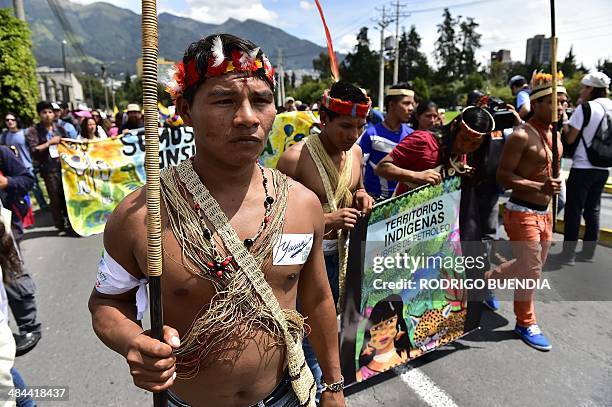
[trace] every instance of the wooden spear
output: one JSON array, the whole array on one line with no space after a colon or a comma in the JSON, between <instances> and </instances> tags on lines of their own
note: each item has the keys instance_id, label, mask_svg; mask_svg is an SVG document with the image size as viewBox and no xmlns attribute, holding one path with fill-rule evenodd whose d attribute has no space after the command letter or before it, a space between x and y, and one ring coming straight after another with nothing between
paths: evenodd
<instances>
[{"instance_id":1,"label":"wooden spear","mask_svg":"<svg viewBox=\"0 0 612 407\"><path fill-rule=\"evenodd\" d=\"M553 156L552 171L553 178L559 178L560 169L559 166L559 153L557 139L558 118L557 103L557 48L556 28L555 15L555 0L550 0L551 8L551 57L552 91L552 136L552 154ZM552 208L553 206L552 223L553 232L556 226L558 202L558 195L554 194L553 197Z\"/></svg>"},{"instance_id":2,"label":"wooden spear","mask_svg":"<svg viewBox=\"0 0 612 407\"><path fill-rule=\"evenodd\" d=\"M145 128L145 147L146 196L147 214L147 274L149 278L149 292L151 328L151 336L163 342L163 314L161 290L162 259L161 240L160 189L159 158L158 114L157 95L158 49L158 28L157 23L156 0L142 0L142 70L143 101ZM154 394L154 407L167 407L167 391Z\"/></svg>"}]
</instances>

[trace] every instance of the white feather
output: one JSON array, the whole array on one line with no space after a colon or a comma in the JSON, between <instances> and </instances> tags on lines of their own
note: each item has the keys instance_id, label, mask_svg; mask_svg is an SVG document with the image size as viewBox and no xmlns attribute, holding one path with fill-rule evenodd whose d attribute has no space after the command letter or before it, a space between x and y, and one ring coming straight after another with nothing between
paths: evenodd
<instances>
[{"instance_id":1,"label":"white feather","mask_svg":"<svg viewBox=\"0 0 612 407\"><path fill-rule=\"evenodd\" d=\"M212 53L214 58L213 67L217 67L221 65L223 62L225 58L225 56L223 52L223 46L222 41L220 36L216 36L213 41Z\"/></svg>"},{"instance_id":2,"label":"white feather","mask_svg":"<svg viewBox=\"0 0 612 407\"><path fill-rule=\"evenodd\" d=\"M249 55L251 59L251 60L255 60L260 49L261 48L257 47L250 52L249 51Z\"/></svg>"}]
</instances>

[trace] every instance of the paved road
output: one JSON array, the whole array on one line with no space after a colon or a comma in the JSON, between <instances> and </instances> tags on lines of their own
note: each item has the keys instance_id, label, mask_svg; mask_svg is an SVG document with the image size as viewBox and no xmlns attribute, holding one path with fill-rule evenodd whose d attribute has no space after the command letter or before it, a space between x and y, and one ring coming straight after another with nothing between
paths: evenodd
<instances>
[{"instance_id":1,"label":"paved road","mask_svg":"<svg viewBox=\"0 0 612 407\"><path fill-rule=\"evenodd\" d=\"M544 353L529 348L517 339L511 331L514 325L511 302L504 301L500 313L485 312L481 329L446 347L420 359L410 368L383 382L371 386L347 397L350 406L428 406L441 407L468 406L499 407L530 406L612 406L612 301L612 281L611 277L612 249L603 247L598 250L595 264L549 271L544 275L553 281L553 289L547 300L538 302L537 307L540 323L551 338L554 348L552 352ZM73 406L151 406L151 395L132 386L126 363L117 355L103 346L93 333L86 305L93 283L96 266L102 247L100 237L81 238L57 237L50 227L39 227L28 232L23 247L28 267L37 282L40 318L44 327L42 342L29 354L17 359L16 365L30 385L70 386L70 402L42 403L38 405ZM573 294L577 301L569 301Z\"/></svg>"}]
</instances>

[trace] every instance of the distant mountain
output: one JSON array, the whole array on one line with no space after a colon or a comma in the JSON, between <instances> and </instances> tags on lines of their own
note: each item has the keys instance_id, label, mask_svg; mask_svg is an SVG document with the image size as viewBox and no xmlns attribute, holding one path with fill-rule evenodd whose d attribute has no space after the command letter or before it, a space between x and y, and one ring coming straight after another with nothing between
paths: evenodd
<instances>
[{"instance_id":1,"label":"distant mountain","mask_svg":"<svg viewBox=\"0 0 612 407\"><path fill-rule=\"evenodd\" d=\"M83 58L71 45L65 46L69 68L75 71L100 72L100 66L104 65L112 72L135 73L135 63L140 54L141 41L140 16L132 11L101 2L83 5L64 0L55 0L51 3L59 4L65 17L64 28L50 7L48 0L25 0L26 17L33 33L34 52L39 66L62 67L61 43L63 39L70 40L64 30L70 27L73 31L73 37L87 57ZM326 52L325 48L306 40L300 39L270 25L253 20L239 21L232 18L219 25L203 23L195 20L166 13L161 13L158 18L159 42L159 56L171 60L179 60L188 44L212 33L225 32L248 38L263 48L275 65L277 61L278 50L282 49L285 69L311 69L313 60L322 52ZM12 8L12 0L0 0L0 8Z\"/></svg>"}]
</instances>

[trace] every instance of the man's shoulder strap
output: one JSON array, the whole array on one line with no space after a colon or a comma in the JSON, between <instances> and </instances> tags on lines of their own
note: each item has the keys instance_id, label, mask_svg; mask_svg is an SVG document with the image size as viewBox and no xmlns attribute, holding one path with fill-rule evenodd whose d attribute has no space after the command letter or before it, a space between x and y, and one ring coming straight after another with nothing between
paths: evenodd
<instances>
[{"instance_id":1,"label":"man's shoulder strap","mask_svg":"<svg viewBox=\"0 0 612 407\"><path fill-rule=\"evenodd\" d=\"M589 102L585 102L581 104L583 112L583 124L581 128L581 134L586 125L587 127L591 117L591 107Z\"/></svg>"}]
</instances>

